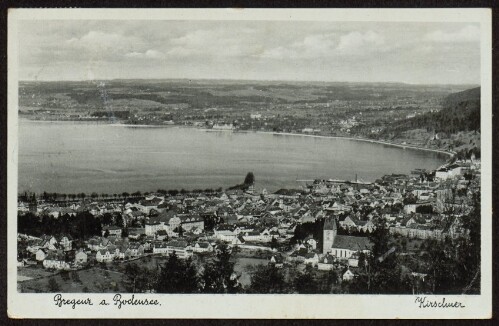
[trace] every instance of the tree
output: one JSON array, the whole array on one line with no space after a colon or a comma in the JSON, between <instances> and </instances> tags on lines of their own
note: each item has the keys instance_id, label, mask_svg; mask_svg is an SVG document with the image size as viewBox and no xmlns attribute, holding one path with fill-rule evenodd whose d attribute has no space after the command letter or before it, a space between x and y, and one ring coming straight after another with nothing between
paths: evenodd
<instances>
[{"instance_id":1,"label":"tree","mask_svg":"<svg viewBox=\"0 0 499 326\"><path fill-rule=\"evenodd\" d=\"M334 293L333 288L333 287L339 283L339 278L338 274L335 270L331 270L326 273L318 280L317 291L319 293L327 294Z\"/></svg>"},{"instance_id":2,"label":"tree","mask_svg":"<svg viewBox=\"0 0 499 326\"><path fill-rule=\"evenodd\" d=\"M68 271L62 271L60 274L60 275L62 279L62 280L67 281L70 279L70 276Z\"/></svg>"},{"instance_id":3,"label":"tree","mask_svg":"<svg viewBox=\"0 0 499 326\"><path fill-rule=\"evenodd\" d=\"M288 293L289 287L285 280L284 275L281 270L277 268L274 264L269 264L267 265L257 265L252 273L251 278L251 283L248 289L248 292L253 293L271 294L274 293Z\"/></svg>"},{"instance_id":4,"label":"tree","mask_svg":"<svg viewBox=\"0 0 499 326\"><path fill-rule=\"evenodd\" d=\"M184 230L180 224L179 226L174 229L173 231L177 233L178 233L179 236L182 237L184 233Z\"/></svg>"},{"instance_id":5,"label":"tree","mask_svg":"<svg viewBox=\"0 0 499 326\"><path fill-rule=\"evenodd\" d=\"M276 249L278 247L278 243L276 238L274 237L272 237L270 244L271 249Z\"/></svg>"},{"instance_id":6,"label":"tree","mask_svg":"<svg viewBox=\"0 0 499 326\"><path fill-rule=\"evenodd\" d=\"M395 244L392 241L384 218L379 217L374 220L375 227L374 231L367 236L372 244L371 251L364 264L364 271L352 281L349 288L352 293L394 294L410 293L410 288L402 276L401 266L394 251Z\"/></svg>"},{"instance_id":7,"label":"tree","mask_svg":"<svg viewBox=\"0 0 499 326\"><path fill-rule=\"evenodd\" d=\"M463 229L468 231L454 239L447 237L443 241L427 240L422 244L423 263L430 280L431 292L437 294L480 293L480 263L481 259L480 222L481 217L480 210L480 191L472 196L473 203L471 212L458 216L451 214L451 220L457 223L461 223Z\"/></svg>"},{"instance_id":8,"label":"tree","mask_svg":"<svg viewBox=\"0 0 499 326\"><path fill-rule=\"evenodd\" d=\"M107 225L111 225L113 221L113 217L111 213L107 212L103 214L102 219L102 224Z\"/></svg>"},{"instance_id":9,"label":"tree","mask_svg":"<svg viewBox=\"0 0 499 326\"><path fill-rule=\"evenodd\" d=\"M115 217L115 224L120 227L124 227L125 225L124 221L125 221L122 215L123 214L116 214Z\"/></svg>"},{"instance_id":10,"label":"tree","mask_svg":"<svg viewBox=\"0 0 499 326\"><path fill-rule=\"evenodd\" d=\"M159 293L194 293L198 291L198 277L196 269L190 258L185 261L180 261L175 253L174 253L170 255L168 260L161 269L155 289Z\"/></svg>"},{"instance_id":11,"label":"tree","mask_svg":"<svg viewBox=\"0 0 499 326\"><path fill-rule=\"evenodd\" d=\"M313 294L318 293L318 285L316 281L316 275L314 270L311 265L307 265L304 272L298 275L298 276L294 281L294 285L297 292L301 294Z\"/></svg>"},{"instance_id":12,"label":"tree","mask_svg":"<svg viewBox=\"0 0 499 326\"><path fill-rule=\"evenodd\" d=\"M123 285L128 292L134 293L138 293L149 292L154 289L155 289L157 280L157 273L154 269L150 269L146 267L142 268L135 263L126 265L124 273Z\"/></svg>"},{"instance_id":13,"label":"tree","mask_svg":"<svg viewBox=\"0 0 499 326\"><path fill-rule=\"evenodd\" d=\"M248 172L246 176L244 181L244 185L245 185L249 186L254 184L255 180L255 178L253 172Z\"/></svg>"},{"instance_id":14,"label":"tree","mask_svg":"<svg viewBox=\"0 0 499 326\"><path fill-rule=\"evenodd\" d=\"M201 275L202 291L206 293L240 293L241 287L234 269L235 262L230 251L226 244L220 244L217 248L216 258L211 262L205 264Z\"/></svg>"},{"instance_id":15,"label":"tree","mask_svg":"<svg viewBox=\"0 0 499 326\"><path fill-rule=\"evenodd\" d=\"M60 287L55 278L51 277L48 282L48 288L49 292L53 293L56 292L60 291Z\"/></svg>"},{"instance_id":16,"label":"tree","mask_svg":"<svg viewBox=\"0 0 499 326\"><path fill-rule=\"evenodd\" d=\"M77 271L75 270L74 269L71 273L71 278L74 282L81 283L81 280Z\"/></svg>"}]
</instances>

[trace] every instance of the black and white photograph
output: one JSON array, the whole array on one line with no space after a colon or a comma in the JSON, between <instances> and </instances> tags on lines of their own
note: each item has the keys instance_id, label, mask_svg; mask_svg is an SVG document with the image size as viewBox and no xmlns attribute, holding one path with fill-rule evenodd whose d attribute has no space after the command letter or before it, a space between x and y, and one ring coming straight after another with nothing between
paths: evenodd
<instances>
[{"instance_id":1,"label":"black and white photograph","mask_svg":"<svg viewBox=\"0 0 499 326\"><path fill-rule=\"evenodd\" d=\"M115 11L19 9L9 15L9 71L9 123L9 294L13 316L56 314L103 314L130 309L158 309L168 316L183 312L165 309L177 298L196 311L197 302L255 300L238 307L247 317L255 305L255 316L301 316L296 302L345 305L374 297L394 300L387 312L366 310L360 313L347 309L338 314L357 318L393 313L392 317L475 315L484 319L491 311L491 261L481 253L491 249L491 117L490 14L485 10L427 12L412 10L360 12L329 10L322 14L308 10L213 10ZM23 298L46 302L35 312L22 311ZM335 311L326 311L324 316L334 319ZM220 316L213 310L198 315ZM304 307L303 316L314 313Z\"/></svg>"}]
</instances>

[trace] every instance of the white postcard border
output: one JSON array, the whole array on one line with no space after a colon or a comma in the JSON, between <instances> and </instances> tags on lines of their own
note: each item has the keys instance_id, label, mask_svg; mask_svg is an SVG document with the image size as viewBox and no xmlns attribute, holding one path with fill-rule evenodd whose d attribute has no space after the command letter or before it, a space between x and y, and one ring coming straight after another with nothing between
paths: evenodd
<instances>
[{"instance_id":1,"label":"white postcard border","mask_svg":"<svg viewBox=\"0 0 499 326\"><path fill-rule=\"evenodd\" d=\"M8 219L7 223L8 259L8 315L12 318L436 318L441 319L464 318L491 318L492 314L492 150L492 120L491 11L486 9L286 9L79 9L10 9L8 19L8 159L7 163L8 175ZM69 306L59 308L54 303L54 294L26 294L17 292L17 248L16 243L18 142L17 138L18 70L17 27L24 20L49 20L53 19L66 20L188 20L270 20L333 21L440 22L481 22L481 91L482 171L482 242L481 295L441 295L427 296L429 300L452 302L461 302L466 308L419 308L414 295L223 295L135 294L135 298L154 298L159 300L161 306L127 306L120 309L112 303L113 294L67 294L68 297L78 299L91 298L94 306L79 306L73 309ZM103 298L111 304L106 306L98 305ZM128 298L132 295L122 294Z\"/></svg>"}]
</instances>

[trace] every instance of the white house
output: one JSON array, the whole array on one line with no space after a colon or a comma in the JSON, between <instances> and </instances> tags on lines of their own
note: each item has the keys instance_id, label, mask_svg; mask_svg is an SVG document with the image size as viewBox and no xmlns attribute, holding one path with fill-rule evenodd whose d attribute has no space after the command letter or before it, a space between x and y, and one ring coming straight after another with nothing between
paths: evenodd
<instances>
[{"instance_id":1,"label":"white house","mask_svg":"<svg viewBox=\"0 0 499 326\"><path fill-rule=\"evenodd\" d=\"M70 268L70 264L65 261L65 257L63 253L59 251L52 251L54 252L49 252L43 263L44 268L51 268L59 270L69 270Z\"/></svg>"},{"instance_id":2,"label":"white house","mask_svg":"<svg viewBox=\"0 0 499 326\"><path fill-rule=\"evenodd\" d=\"M110 252L110 250L106 249L100 249L102 250L98 250L96 256L96 260L99 262L110 262L114 260L115 256L114 252Z\"/></svg>"},{"instance_id":3,"label":"white house","mask_svg":"<svg viewBox=\"0 0 499 326\"><path fill-rule=\"evenodd\" d=\"M346 269L348 270L344 273L342 277L343 281L349 281L353 280L355 276L353 272L348 269Z\"/></svg>"},{"instance_id":4,"label":"white house","mask_svg":"<svg viewBox=\"0 0 499 326\"><path fill-rule=\"evenodd\" d=\"M36 260L40 262L41 261L45 260L45 259L47 256L47 250L45 249L40 248L36 253Z\"/></svg>"},{"instance_id":5,"label":"white house","mask_svg":"<svg viewBox=\"0 0 499 326\"><path fill-rule=\"evenodd\" d=\"M314 266L318 265L319 259L319 257L317 253L310 253L306 254L304 263L307 264L313 265Z\"/></svg>"},{"instance_id":6,"label":"white house","mask_svg":"<svg viewBox=\"0 0 499 326\"><path fill-rule=\"evenodd\" d=\"M75 254L75 264L80 264L78 265L86 264L88 259L88 257L86 253L82 250L81 250Z\"/></svg>"},{"instance_id":7,"label":"white house","mask_svg":"<svg viewBox=\"0 0 499 326\"><path fill-rule=\"evenodd\" d=\"M212 252L213 250L213 246L208 242L196 242L194 246L193 247L193 252L198 252L196 253L205 252Z\"/></svg>"},{"instance_id":8,"label":"white house","mask_svg":"<svg viewBox=\"0 0 499 326\"><path fill-rule=\"evenodd\" d=\"M321 270L333 270L334 268L334 264L333 264L335 260L333 256L329 255L325 255L322 259L320 259L317 265L318 269Z\"/></svg>"}]
</instances>

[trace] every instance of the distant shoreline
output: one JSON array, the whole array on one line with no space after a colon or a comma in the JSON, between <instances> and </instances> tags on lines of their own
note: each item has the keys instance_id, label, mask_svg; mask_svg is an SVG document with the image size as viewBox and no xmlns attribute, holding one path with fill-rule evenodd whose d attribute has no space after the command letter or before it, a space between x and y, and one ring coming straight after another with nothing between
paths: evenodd
<instances>
[{"instance_id":1,"label":"distant shoreline","mask_svg":"<svg viewBox=\"0 0 499 326\"><path fill-rule=\"evenodd\" d=\"M327 139L342 139L374 143L390 146L404 148L409 148L419 150L429 151L438 153L445 154L451 157L457 153L450 151L429 148L413 145L408 144L406 145L395 143L379 140L375 140L357 137L338 136L316 135L298 133L280 132L263 131L243 130L223 130L203 129L201 128L200 130L211 132L226 132L249 133L269 134L274 135L297 136Z\"/></svg>"},{"instance_id":2,"label":"distant shoreline","mask_svg":"<svg viewBox=\"0 0 499 326\"><path fill-rule=\"evenodd\" d=\"M357 137L335 136L314 135L295 133L268 132L260 131L256 131L259 133L263 133L279 135L305 136L306 137L321 138L342 139L358 141L374 143L403 148L409 148L413 149L420 150L435 152L448 155L451 157L456 154L454 152L444 150L434 149L413 145L408 144L406 145L395 143L379 140L375 140Z\"/></svg>"},{"instance_id":3,"label":"distant shoreline","mask_svg":"<svg viewBox=\"0 0 499 326\"><path fill-rule=\"evenodd\" d=\"M37 120L26 118L19 118L19 120L32 121L50 123L70 122L112 125L112 126L134 128L171 128L175 127L180 128L196 129L209 132L225 132L248 133L269 134L274 135L297 136L327 139L342 139L365 142L373 143L396 147L403 148L407 148L438 153L448 155L451 159L456 153L452 151L428 148L420 146L407 144L407 145L385 141L369 139L357 137L338 136L316 135L306 134L300 133L280 132L249 130L233 130L198 128L200 127L172 124L174 125L163 125L141 124L112 123L104 121L94 121L90 120L86 121L72 120Z\"/></svg>"}]
</instances>

